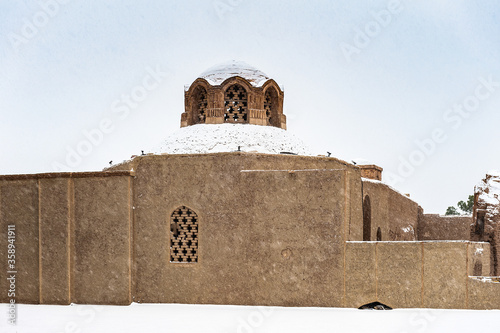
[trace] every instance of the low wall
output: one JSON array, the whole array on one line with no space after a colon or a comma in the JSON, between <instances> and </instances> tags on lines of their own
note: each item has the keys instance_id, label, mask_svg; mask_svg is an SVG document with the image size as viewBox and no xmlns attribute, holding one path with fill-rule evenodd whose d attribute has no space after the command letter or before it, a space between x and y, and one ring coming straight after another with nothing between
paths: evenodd
<instances>
[{"instance_id":1,"label":"low wall","mask_svg":"<svg viewBox=\"0 0 500 333\"><path fill-rule=\"evenodd\" d=\"M132 179L129 172L116 172L100 173L78 173L0 176L0 226L3 236L7 234L8 226L15 226L15 256L16 284L15 299L17 303L48 304L88 303L95 304L129 304L131 300L131 201L131 185ZM0 237L0 268L2 272L7 272L7 237ZM0 291L8 290L7 279L0 280ZM3 291L0 295L0 302L10 302L7 293Z\"/></svg>"},{"instance_id":2,"label":"low wall","mask_svg":"<svg viewBox=\"0 0 500 333\"><path fill-rule=\"evenodd\" d=\"M345 307L357 307L374 302L380 302L394 308L442 308L465 309L478 309L484 300L488 298L485 290L478 288L474 289L473 301L469 301L470 274L477 262L483 262L482 270L476 273L485 273L489 271L489 243L458 241L435 241L423 242L416 242L347 242L346 246L345 295ZM500 308L500 303L493 300L484 303L493 308ZM499 285L496 292L500 291Z\"/></svg>"},{"instance_id":3,"label":"low wall","mask_svg":"<svg viewBox=\"0 0 500 333\"><path fill-rule=\"evenodd\" d=\"M418 240L470 240L470 227L473 221L471 216L444 216L437 214L423 214L418 222Z\"/></svg>"}]
</instances>

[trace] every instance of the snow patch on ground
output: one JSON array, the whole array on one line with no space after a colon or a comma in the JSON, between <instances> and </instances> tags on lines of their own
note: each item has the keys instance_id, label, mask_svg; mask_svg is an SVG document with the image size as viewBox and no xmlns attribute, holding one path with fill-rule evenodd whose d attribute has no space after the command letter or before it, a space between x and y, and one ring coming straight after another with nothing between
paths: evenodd
<instances>
[{"instance_id":1,"label":"snow patch on ground","mask_svg":"<svg viewBox=\"0 0 500 333\"><path fill-rule=\"evenodd\" d=\"M302 141L285 130L275 127L244 124L199 124L181 128L166 139L153 153L160 154L164 153L171 154L198 154L228 152L237 151L240 146L240 151L273 154L278 154L283 152L292 153L300 155L312 155L311 151L306 147Z\"/></svg>"},{"instance_id":2,"label":"snow patch on ground","mask_svg":"<svg viewBox=\"0 0 500 333\"><path fill-rule=\"evenodd\" d=\"M244 306L163 304L134 304L127 306L77 305L69 306L41 305L17 305L18 321L17 326L7 325L7 304L3 304L4 310L0 311L0 332L11 333L20 332L25 333L84 332L101 333L118 332L123 333L134 332L192 332L196 333L279 332L295 333L310 332L369 332L373 333L384 332L471 332L478 329L477 322L481 323L482 327L497 327L500 310L479 311L474 310L408 309L399 309L384 311L332 308L312 308Z\"/></svg>"}]
</instances>

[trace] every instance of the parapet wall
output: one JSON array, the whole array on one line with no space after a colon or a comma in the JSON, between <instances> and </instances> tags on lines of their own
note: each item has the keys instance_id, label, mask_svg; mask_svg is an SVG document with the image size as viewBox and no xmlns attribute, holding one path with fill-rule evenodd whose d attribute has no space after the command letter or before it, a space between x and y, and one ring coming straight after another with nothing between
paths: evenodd
<instances>
[{"instance_id":1,"label":"parapet wall","mask_svg":"<svg viewBox=\"0 0 500 333\"><path fill-rule=\"evenodd\" d=\"M48 304L90 303L95 304L129 304L131 300L131 208L132 178L129 172L98 172L94 173L68 173L0 176L0 227L4 236L9 226L15 226L15 260L16 277L15 300L19 303ZM7 237L0 237L0 270L7 273ZM6 278L1 278L0 283L0 290L4 291L9 290ZM9 302L7 292L1 292L0 302Z\"/></svg>"},{"instance_id":2,"label":"parapet wall","mask_svg":"<svg viewBox=\"0 0 500 333\"><path fill-rule=\"evenodd\" d=\"M470 235L471 225L473 221L471 216L444 216L437 214L423 214L418 222L418 240L470 240Z\"/></svg>"}]
</instances>

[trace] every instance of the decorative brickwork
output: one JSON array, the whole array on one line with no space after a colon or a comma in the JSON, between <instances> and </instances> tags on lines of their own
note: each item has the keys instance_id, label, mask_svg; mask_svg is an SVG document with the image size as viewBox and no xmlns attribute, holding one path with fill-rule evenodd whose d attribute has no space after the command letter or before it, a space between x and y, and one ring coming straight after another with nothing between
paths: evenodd
<instances>
[{"instance_id":1,"label":"decorative brickwork","mask_svg":"<svg viewBox=\"0 0 500 333\"><path fill-rule=\"evenodd\" d=\"M170 244L170 262L176 262L189 263L198 262L198 217L196 213L190 209L184 206L181 206L174 211L171 216L171 222L170 227L171 231Z\"/></svg>"},{"instance_id":2,"label":"decorative brickwork","mask_svg":"<svg viewBox=\"0 0 500 333\"><path fill-rule=\"evenodd\" d=\"M225 109L224 120L225 122L234 123L246 123L248 119L247 111L248 109L247 93L243 87L237 84L234 84L227 89L225 93L224 104Z\"/></svg>"},{"instance_id":3,"label":"decorative brickwork","mask_svg":"<svg viewBox=\"0 0 500 333\"><path fill-rule=\"evenodd\" d=\"M284 92L276 82L265 75L253 75L259 71L246 65L230 63L227 67L223 67L213 71L204 73L188 86L185 87L185 110L181 116L181 128L202 123L207 124L216 124L231 123L270 126L286 129L286 117L283 113Z\"/></svg>"}]
</instances>

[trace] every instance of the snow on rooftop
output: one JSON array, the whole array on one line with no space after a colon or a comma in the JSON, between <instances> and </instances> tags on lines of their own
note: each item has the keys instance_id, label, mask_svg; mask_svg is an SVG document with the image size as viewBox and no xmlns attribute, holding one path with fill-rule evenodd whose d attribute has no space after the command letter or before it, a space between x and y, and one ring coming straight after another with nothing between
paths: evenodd
<instances>
[{"instance_id":1,"label":"snow on rooftop","mask_svg":"<svg viewBox=\"0 0 500 333\"><path fill-rule=\"evenodd\" d=\"M246 63L242 61L231 60L227 62L216 65L210 68L201 74L200 74L199 78L202 78L206 80L212 85L219 85L227 79L231 77L238 76L242 77L248 81L255 87L259 87L263 85L270 77L261 71Z\"/></svg>"},{"instance_id":2,"label":"snow on rooftop","mask_svg":"<svg viewBox=\"0 0 500 333\"><path fill-rule=\"evenodd\" d=\"M181 128L168 137L155 152L159 154L163 153L174 154L196 154L213 153L237 151L239 145L242 152L254 152L272 154L278 154L283 152L292 153L300 155L312 155L308 148L304 145L302 141L285 130L270 126L264 126L245 124L199 124Z\"/></svg>"},{"instance_id":3,"label":"snow on rooftop","mask_svg":"<svg viewBox=\"0 0 500 333\"><path fill-rule=\"evenodd\" d=\"M356 159L352 159L352 162L357 165L376 165L376 164L371 162L371 161L361 158L354 158Z\"/></svg>"}]
</instances>

